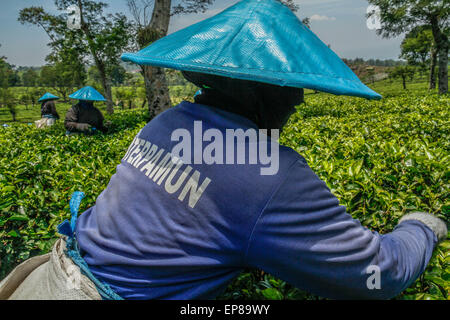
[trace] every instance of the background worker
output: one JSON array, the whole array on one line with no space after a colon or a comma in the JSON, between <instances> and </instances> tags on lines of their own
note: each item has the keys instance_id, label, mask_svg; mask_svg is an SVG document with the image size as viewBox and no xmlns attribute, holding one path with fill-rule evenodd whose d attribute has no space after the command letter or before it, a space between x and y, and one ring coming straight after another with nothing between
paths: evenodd
<instances>
[{"instance_id":1,"label":"background worker","mask_svg":"<svg viewBox=\"0 0 450 320\"><path fill-rule=\"evenodd\" d=\"M100 110L94 106L94 101L107 101L97 90L89 86L87 87L83 88L69 96L70 98L80 100L80 101L69 109L65 118L65 126L69 133L92 133L95 129L105 133L109 130L104 124L104 117Z\"/></svg>"},{"instance_id":2,"label":"background worker","mask_svg":"<svg viewBox=\"0 0 450 320\"><path fill-rule=\"evenodd\" d=\"M60 117L56 109L55 101L60 99L60 98L48 92L42 96L42 97L37 101L41 103L41 120L36 121L37 128L38 127L50 126L53 125L58 119L59 121Z\"/></svg>"}]
</instances>

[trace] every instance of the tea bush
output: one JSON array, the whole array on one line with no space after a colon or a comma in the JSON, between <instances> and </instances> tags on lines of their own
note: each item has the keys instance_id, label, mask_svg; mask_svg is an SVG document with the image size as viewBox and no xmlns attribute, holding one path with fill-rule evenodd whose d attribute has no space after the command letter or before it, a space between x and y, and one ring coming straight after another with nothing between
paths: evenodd
<instances>
[{"instance_id":1,"label":"tea bush","mask_svg":"<svg viewBox=\"0 0 450 320\"><path fill-rule=\"evenodd\" d=\"M409 212L418 210L432 213L448 220L450 210L449 195L450 142L449 138L450 100L447 96L412 92L389 97L379 102L320 94L307 96L307 103L299 106L282 133L280 143L291 147L305 157L311 167L326 183L352 215L373 230L383 233L392 231L401 216ZM142 111L125 111L106 118L113 121L113 131L106 135L80 136L67 137L61 124L41 131L23 124L0 127L0 235L1 279L16 265L29 257L48 252L57 237L56 226L69 216L69 198L74 191L81 190L87 193L80 212L94 204L97 197L106 186L133 138L146 123L146 114ZM258 270L245 270L228 288L219 299L320 299ZM437 248L425 273L397 299L449 300L450 284L450 242L446 241Z\"/></svg>"},{"instance_id":2,"label":"tea bush","mask_svg":"<svg viewBox=\"0 0 450 320\"><path fill-rule=\"evenodd\" d=\"M450 147L450 97L410 92L376 102L359 99L326 95L308 96L307 100L290 119L281 136L280 143L294 149L304 156L310 166L329 187L351 214L369 228L380 233L387 233L393 230L401 216L409 212L418 211L430 212L448 221L450 213L449 189ZM249 269L230 286L222 298L251 299L319 299L269 275ZM450 288L450 242L446 241L436 249L425 273L397 298L403 299L449 300Z\"/></svg>"}]
</instances>

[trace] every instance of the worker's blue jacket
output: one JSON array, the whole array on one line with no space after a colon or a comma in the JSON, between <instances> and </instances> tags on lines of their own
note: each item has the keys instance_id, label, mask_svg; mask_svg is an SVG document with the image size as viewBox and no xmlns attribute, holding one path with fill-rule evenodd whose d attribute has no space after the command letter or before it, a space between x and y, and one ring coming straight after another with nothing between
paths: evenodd
<instances>
[{"instance_id":1,"label":"worker's blue jacket","mask_svg":"<svg viewBox=\"0 0 450 320\"><path fill-rule=\"evenodd\" d=\"M281 146L279 150L279 169L276 175L261 175L262 164L205 164L188 164L171 160L170 153L178 142L172 140L172 134L176 129L185 128L194 136L194 121L202 121L202 131L214 128L225 134L227 129L241 129L257 128L252 122L240 116L207 106L185 102L163 113L146 125L133 142L107 187L98 198L95 206L86 211L79 219L76 232L81 251L93 274L125 299L213 299L246 267L259 268L299 288L326 297L342 299L392 298L408 287L425 269L438 239L430 229L419 221L404 221L392 233L383 235L370 231L350 216L325 184L310 168L304 158L291 149ZM235 141L236 147L250 147L256 141ZM195 149L192 158L199 152Z\"/></svg>"}]
</instances>

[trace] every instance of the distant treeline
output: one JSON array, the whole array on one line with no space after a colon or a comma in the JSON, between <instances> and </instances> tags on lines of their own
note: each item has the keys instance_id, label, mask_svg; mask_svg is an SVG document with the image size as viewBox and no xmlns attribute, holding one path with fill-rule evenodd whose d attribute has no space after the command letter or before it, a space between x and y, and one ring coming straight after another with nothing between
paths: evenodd
<instances>
[{"instance_id":1,"label":"distant treeline","mask_svg":"<svg viewBox=\"0 0 450 320\"><path fill-rule=\"evenodd\" d=\"M34 78L40 74L43 67L37 67L17 66L10 65L9 84L9 86L15 87L20 86L33 86L37 85L37 80L33 81L32 78ZM349 66L353 67L358 66L367 66L390 67L402 66L407 65L405 61L389 59L388 60L374 59L367 59L361 58L349 59L343 58L342 60ZM136 73L137 67L126 63L121 63L119 72L120 76L120 80L125 80L124 73ZM171 71L167 76L171 85L184 85L185 83L184 79L177 74L176 77ZM114 81L114 85L118 86L123 85L133 85L128 83L123 83L127 81ZM90 69L93 73L93 66L86 66L86 69Z\"/></svg>"},{"instance_id":2,"label":"distant treeline","mask_svg":"<svg viewBox=\"0 0 450 320\"><path fill-rule=\"evenodd\" d=\"M389 59L388 60L372 59L365 60L364 58L360 58L350 59L343 58L342 60L349 66L366 65L372 66L389 67L402 66L407 64L405 61Z\"/></svg>"}]
</instances>

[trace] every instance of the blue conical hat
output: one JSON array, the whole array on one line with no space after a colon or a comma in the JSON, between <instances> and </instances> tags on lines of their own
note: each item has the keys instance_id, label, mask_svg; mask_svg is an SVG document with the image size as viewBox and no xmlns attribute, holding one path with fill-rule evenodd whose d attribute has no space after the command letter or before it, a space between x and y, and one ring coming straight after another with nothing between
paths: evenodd
<instances>
[{"instance_id":1,"label":"blue conical hat","mask_svg":"<svg viewBox=\"0 0 450 320\"><path fill-rule=\"evenodd\" d=\"M125 53L121 60L133 62L140 65L148 65L217 75L246 80L258 81L278 85L312 89L340 95L358 96L378 100L381 96L363 84L347 65L308 28L304 25L290 9L276 0L243 0L217 15L162 38L135 54Z\"/></svg>"},{"instance_id":2,"label":"blue conical hat","mask_svg":"<svg viewBox=\"0 0 450 320\"><path fill-rule=\"evenodd\" d=\"M106 101L106 100L97 90L90 86L87 86L68 96L72 99L82 100L91 101Z\"/></svg>"},{"instance_id":3,"label":"blue conical hat","mask_svg":"<svg viewBox=\"0 0 450 320\"><path fill-rule=\"evenodd\" d=\"M42 102L50 100L56 100L60 99L60 98L52 94L47 92L47 93L44 94L38 101L38 102Z\"/></svg>"}]
</instances>

